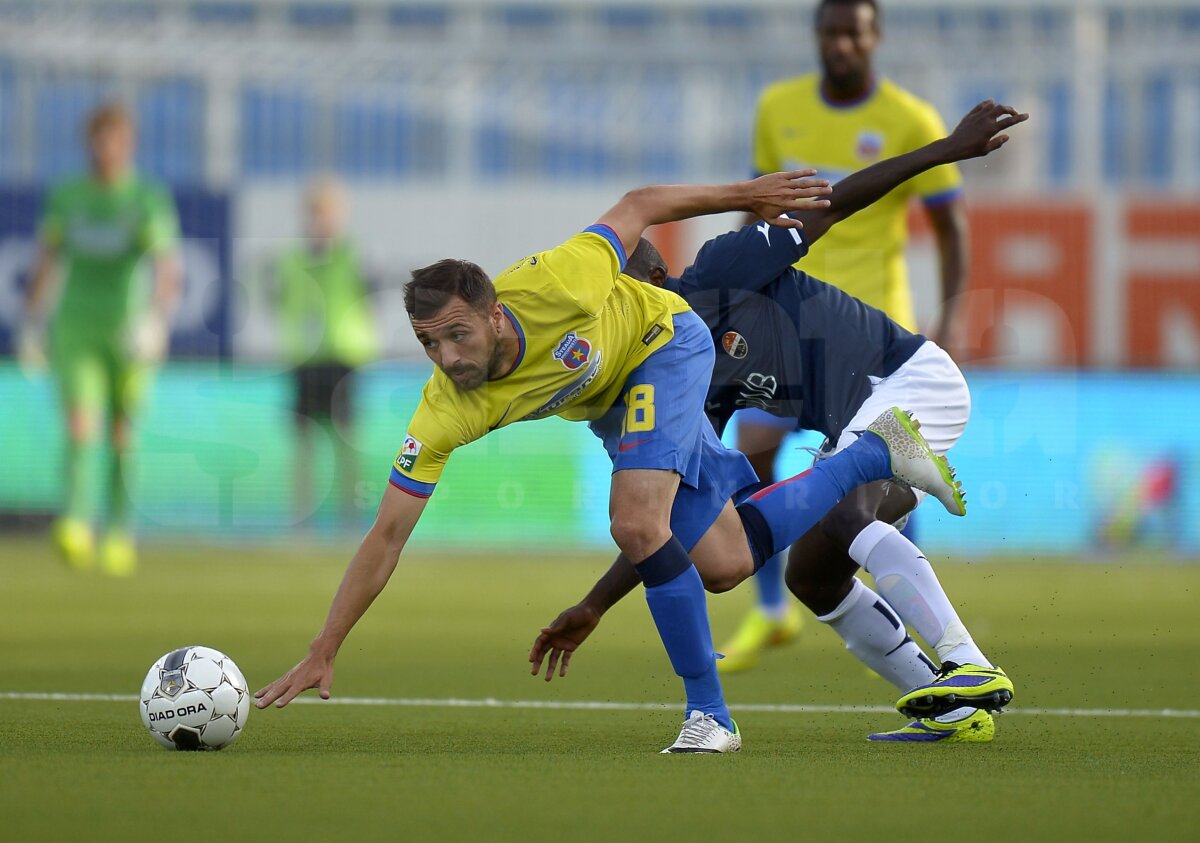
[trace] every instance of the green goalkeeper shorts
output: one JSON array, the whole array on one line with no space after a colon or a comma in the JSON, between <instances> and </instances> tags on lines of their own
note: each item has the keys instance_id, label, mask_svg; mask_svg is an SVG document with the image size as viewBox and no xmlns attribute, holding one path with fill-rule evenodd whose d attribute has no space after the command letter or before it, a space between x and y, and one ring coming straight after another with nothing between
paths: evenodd
<instances>
[{"instance_id":1,"label":"green goalkeeper shorts","mask_svg":"<svg viewBox=\"0 0 1200 843\"><path fill-rule=\"evenodd\" d=\"M127 418L136 413L145 395L152 371L151 367L135 360L125 349L125 337L74 331L56 325L51 338L51 363L59 384L63 401L68 410L81 410L99 412L110 411L114 416Z\"/></svg>"}]
</instances>

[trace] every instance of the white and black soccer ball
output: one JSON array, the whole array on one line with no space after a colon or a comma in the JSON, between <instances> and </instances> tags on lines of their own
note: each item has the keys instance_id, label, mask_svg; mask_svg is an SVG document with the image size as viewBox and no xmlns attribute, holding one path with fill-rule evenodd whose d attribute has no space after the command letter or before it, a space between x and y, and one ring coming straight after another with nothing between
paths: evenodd
<instances>
[{"instance_id":1,"label":"white and black soccer ball","mask_svg":"<svg viewBox=\"0 0 1200 843\"><path fill-rule=\"evenodd\" d=\"M142 685L139 705L142 721L156 741L166 748L181 750L219 750L234 742L244 727L249 713L250 695L245 678L233 660L219 651L201 646L190 646L175 650L158 659L150 669Z\"/></svg>"}]
</instances>

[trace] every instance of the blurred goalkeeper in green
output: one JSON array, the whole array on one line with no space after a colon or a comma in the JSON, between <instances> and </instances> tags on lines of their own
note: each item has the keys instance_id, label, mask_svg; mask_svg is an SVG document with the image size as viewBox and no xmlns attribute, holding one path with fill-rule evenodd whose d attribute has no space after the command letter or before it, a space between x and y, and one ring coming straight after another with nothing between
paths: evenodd
<instances>
[{"instance_id":1,"label":"blurred goalkeeper in green","mask_svg":"<svg viewBox=\"0 0 1200 843\"><path fill-rule=\"evenodd\" d=\"M101 514L90 475L105 430L111 446L107 480L108 499L98 557L101 570L113 576L129 576L137 569L131 506L133 423L154 367L166 353L170 317L179 293L181 274L177 251L179 230L176 211L168 190L139 176L134 169L135 127L132 115L120 105L110 103L95 110L87 120L86 137L90 158L90 172L57 185L47 196L39 229L40 252L27 294L26 313L18 343L23 365L36 367L49 360L63 403L67 437L63 509L52 530L53 540L72 569L83 571L95 565L97 545L95 527ZM60 268L64 279L56 303L52 305L51 285Z\"/></svg>"}]
</instances>

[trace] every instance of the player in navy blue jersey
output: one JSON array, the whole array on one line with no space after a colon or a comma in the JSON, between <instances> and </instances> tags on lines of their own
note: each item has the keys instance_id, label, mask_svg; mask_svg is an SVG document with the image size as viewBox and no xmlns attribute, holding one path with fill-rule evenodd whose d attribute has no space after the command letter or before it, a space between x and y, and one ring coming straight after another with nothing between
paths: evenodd
<instances>
[{"instance_id":1,"label":"player in navy blue jersey","mask_svg":"<svg viewBox=\"0 0 1200 843\"><path fill-rule=\"evenodd\" d=\"M816 459L824 459L854 442L882 407L900 405L913 411L931 448L943 455L964 432L971 402L964 378L947 353L925 337L906 330L882 312L791 266L833 225L929 167L988 153L1003 144L999 131L1027 118L1010 108L986 102L970 112L948 138L859 172L835 186L829 208L793 214L805 224L802 230L751 225L710 240L679 278L669 278L661 255L644 239L631 256L625 273L680 294L709 327L717 352L705 410L719 433L736 410L754 406L827 437ZM860 660L903 692L897 707L917 720L900 730L871 736L878 740L933 741L987 741L995 732L989 709L1011 699L1012 682L986 659L963 625L924 555L894 527L918 502L920 493L886 480L858 488L792 546L787 571L788 588L822 621L831 626ZM613 603L637 582L621 558L586 598L541 632L530 655L536 673L546 652L567 659ZM716 592L736 586L724 570L700 569L705 585ZM904 630L911 626L942 660L940 670ZM860 566L874 576L878 594L853 576Z\"/></svg>"}]
</instances>

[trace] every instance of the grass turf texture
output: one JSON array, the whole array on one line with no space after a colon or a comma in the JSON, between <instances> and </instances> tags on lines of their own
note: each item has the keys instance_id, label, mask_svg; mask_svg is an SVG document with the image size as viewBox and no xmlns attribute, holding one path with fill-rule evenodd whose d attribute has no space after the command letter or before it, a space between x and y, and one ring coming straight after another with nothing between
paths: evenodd
<instances>
[{"instance_id":1,"label":"grass turf texture","mask_svg":"<svg viewBox=\"0 0 1200 843\"><path fill-rule=\"evenodd\" d=\"M758 670L725 681L747 743L740 756L658 756L679 728L680 711L598 711L305 705L252 714L239 743L222 753L190 754L162 751L143 730L132 702L0 701L0 819L4 840L249 839L253 838L550 840L751 838L922 839L936 830L971 829L971 836L1058 840L1190 837L1200 816L1195 793L1200 770L1200 718L1028 716L1018 708L1197 708L1200 680L1194 665L1200 634L1193 610L1200 592L1200 568L1129 558L1090 564L1004 563L941 566L944 581L982 644L1015 678L1018 698L991 745L883 746L864 741L867 732L903 725L900 715L880 713L781 714L737 712L737 702L890 705L896 694L845 653L834 635L811 620L798 644L770 653ZM135 694L151 661L174 647L198 642L226 650L258 688L298 660L324 612L347 555L151 547L139 578L125 582L69 575L40 543L8 540L0 545L0 691ZM614 609L574 661L571 674L548 685L527 675L525 655L537 627L581 594L607 562L604 558L478 559L407 559L340 655L334 696L674 702L680 693L640 596ZM730 630L752 595L747 588L710 600L718 637Z\"/></svg>"}]
</instances>

